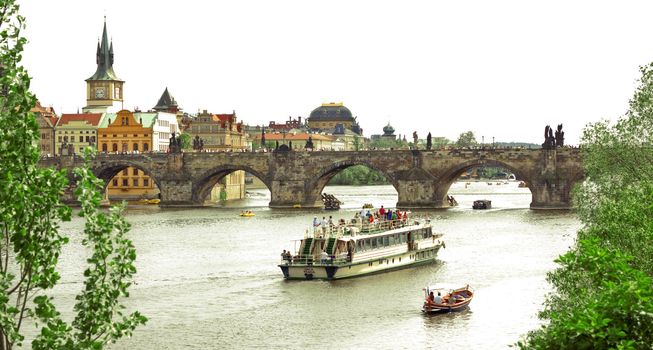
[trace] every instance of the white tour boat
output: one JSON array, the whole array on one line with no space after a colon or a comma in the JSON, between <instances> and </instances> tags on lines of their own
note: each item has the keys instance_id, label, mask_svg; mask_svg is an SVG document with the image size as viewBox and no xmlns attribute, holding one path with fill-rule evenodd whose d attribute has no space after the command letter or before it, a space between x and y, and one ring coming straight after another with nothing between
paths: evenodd
<instances>
[{"instance_id":1,"label":"white tour boat","mask_svg":"<svg viewBox=\"0 0 653 350\"><path fill-rule=\"evenodd\" d=\"M330 227L316 227L306 231L304 238L299 241L299 248L294 255L287 253L279 266L286 279L338 279L354 277L410 267L434 262L438 251L444 244L441 233L433 233L430 221L426 219L417 220L410 218L408 213L401 213L399 220L376 220L370 223L368 217L358 215L348 223L342 222Z\"/></svg>"}]
</instances>

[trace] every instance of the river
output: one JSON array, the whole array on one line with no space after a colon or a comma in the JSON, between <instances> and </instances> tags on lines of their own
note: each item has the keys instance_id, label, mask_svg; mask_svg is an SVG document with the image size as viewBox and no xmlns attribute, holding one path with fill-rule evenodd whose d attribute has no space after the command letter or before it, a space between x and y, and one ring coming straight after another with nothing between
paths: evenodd
<instances>
[{"instance_id":1,"label":"river","mask_svg":"<svg viewBox=\"0 0 653 350\"><path fill-rule=\"evenodd\" d=\"M571 245L580 224L573 212L530 211L530 191L518 187L516 182L489 185L485 182L457 182L449 191L461 205L448 210L421 211L415 215L429 216L433 221L435 232L443 232L447 248L440 251L438 261L431 265L342 281L285 281L277 265L282 249L294 249L291 240L301 237L314 216L334 215L334 219L350 217L365 202L392 208L398 199L392 186L328 187L323 190L346 202L338 212L302 209L268 209L269 191L252 189L250 198L221 207L198 209L160 209L155 206L130 207L125 214L132 227L130 234L138 253L136 282L127 301L128 309L136 308L149 318L148 325L138 328L133 338L120 340L112 349L200 349L267 348L422 349L446 348L503 349L540 324L536 316L549 289L545 281L546 273L555 267L553 260ZM86 252L80 248L83 220L76 218L61 227L71 234L71 242L63 251L60 264L62 282L53 292L64 316L70 317L74 296L81 288L81 275ZM469 309L463 312L432 316L422 316L423 287L434 283L470 284L477 293ZM489 210L471 210L473 199L492 199L493 208ZM238 215L244 205L255 212L256 217L244 218Z\"/></svg>"}]
</instances>

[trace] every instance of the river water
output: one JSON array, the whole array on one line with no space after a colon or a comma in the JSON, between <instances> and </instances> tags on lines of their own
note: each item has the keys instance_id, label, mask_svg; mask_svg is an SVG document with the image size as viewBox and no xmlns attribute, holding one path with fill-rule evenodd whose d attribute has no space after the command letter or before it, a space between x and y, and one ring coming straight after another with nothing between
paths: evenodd
<instances>
[{"instance_id":1,"label":"river water","mask_svg":"<svg viewBox=\"0 0 653 350\"><path fill-rule=\"evenodd\" d=\"M217 349L248 348L323 349L327 348L426 349L462 347L476 349L502 349L516 342L525 332L538 326L537 313L548 290L544 275L556 265L552 261L570 246L580 223L572 212L529 211L530 191L518 187L516 182L489 185L485 182L459 183L453 185L450 192L461 205L448 210L421 211L414 214L431 217L435 232L445 232L446 249L440 251L438 261L431 265L342 281L284 281L277 265L282 249L294 249L291 240L300 238L315 216L334 215L334 219L350 217L365 202L392 208L398 199L392 186L328 187L323 190L346 202L338 212L302 209L268 209L269 191L252 189L250 198L221 207L198 209L160 209L155 206L130 207L125 215L132 226L130 235L138 251L136 282L127 301L128 309L136 308L149 318L148 324L136 331L133 338L119 341L112 349ZM71 236L71 243L64 249L60 265L62 282L54 292L63 315L70 317L74 296L81 288L81 274L86 253L80 246L83 220L76 218L62 226ZM470 284L477 293L469 309L463 312L432 316L422 316L423 286L435 283ZM483 211L471 210L474 199L492 199L493 209ZM256 217L244 218L238 215L244 205L256 213Z\"/></svg>"}]
</instances>

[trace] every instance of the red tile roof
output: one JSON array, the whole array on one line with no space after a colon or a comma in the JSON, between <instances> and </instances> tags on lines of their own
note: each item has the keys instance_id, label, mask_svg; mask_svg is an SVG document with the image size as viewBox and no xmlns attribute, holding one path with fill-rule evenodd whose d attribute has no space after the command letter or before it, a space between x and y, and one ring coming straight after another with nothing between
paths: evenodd
<instances>
[{"instance_id":1,"label":"red tile roof","mask_svg":"<svg viewBox=\"0 0 653 350\"><path fill-rule=\"evenodd\" d=\"M57 125L58 126L65 125L73 121L85 121L89 124L93 126L99 126L102 117L102 113L85 113L81 114L62 114Z\"/></svg>"}]
</instances>

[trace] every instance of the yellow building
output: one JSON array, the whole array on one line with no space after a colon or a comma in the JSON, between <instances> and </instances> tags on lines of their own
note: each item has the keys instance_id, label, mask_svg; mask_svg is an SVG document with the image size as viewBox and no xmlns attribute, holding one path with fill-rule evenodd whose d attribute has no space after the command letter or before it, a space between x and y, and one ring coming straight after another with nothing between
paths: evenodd
<instances>
[{"instance_id":1,"label":"yellow building","mask_svg":"<svg viewBox=\"0 0 653 350\"><path fill-rule=\"evenodd\" d=\"M142 113L135 118L135 114L127 110L122 110L115 114L107 114L98 130L98 147L100 152L107 153L139 153L152 151L153 146L153 125L156 118L156 113ZM135 200L145 198L149 199L158 197L159 191L152 179L139 169L129 167L123 170L112 179L108 185L107 192L110 200Z\"/></svg>"},{"instance_id":2,"label":"yellow building","mask_svg":"<svg viewBox=\"0 0 653 350\"><path fill-rule=\"evenodd\" d=\"M92 146L97 147L97 129L101 122L103 115L99 113L84 113L82 114L62 114L57 123L55 130L55 147L54 151L56 155L61 155L82 154L85 147Z\"/></svg>"}]
</instances>

